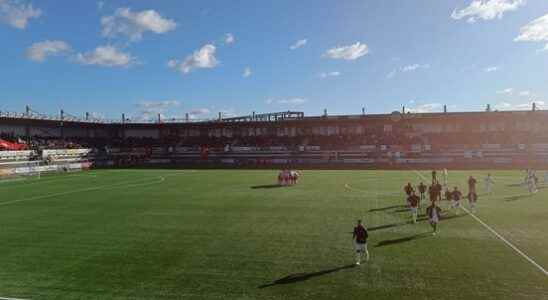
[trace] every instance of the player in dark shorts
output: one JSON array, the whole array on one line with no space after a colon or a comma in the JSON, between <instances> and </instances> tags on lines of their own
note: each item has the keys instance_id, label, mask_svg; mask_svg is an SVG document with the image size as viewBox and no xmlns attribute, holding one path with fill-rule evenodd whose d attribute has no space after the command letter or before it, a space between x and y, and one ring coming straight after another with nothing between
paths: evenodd
<instances>
[{"instance_id":1,"label":"player in dark shorts","mask_svg":"<svg viewBox=\"0 0 548 300\"><path fill-rule=\"evenodd\" d=\"M356 266L361 264L362 255L366 254L365 255L365 260L368 261L370 256L368 251L367 246L368 233L366 228L362 225L362 221L358 219L356 226L353 231L353 239L355 247L356 255Z\"/></svg>"},{"instance_id":2,"label":"player in dark shorts","mask_svg":"<svg viewBox=\"0 0 548 300\"><path fill-rule=\"evenodd\" d=\"M477 181L474 177L470 176L468 180L469 193L476 193L476 187Z\"/></svg>"},{"instance_id":3,"label":"player in dark shorts","mask_svg":"<svg viewBox=\"0 0 548 300\"><path fill-rule=\"evenodd\" d=\"M436 188L438 198L437 201L441 201L442 199L442 190L443 188L441 184L437 181L436 180L434 187L435 185L435 190Z\"/></svg>"},{"instance_id":4,"label":"player in dark shorts","mask_svg":"<svg viewBox=\"0 0 548 300\"><path fill-rule=\"evenodd\" d=\"M435 186L434 184L430 186L429 186L428 190L430 201L430 202L434 202L438 200L437 191Z\"/></svg>"},{"instance_id":5,"label":"player in dark shorts","mask_svg":"<svg viewBox=\"0 0 548 300\"><path fill-rule=\"evenodd\" d=\"M469 193L467 196L471 210L474 214L476 211L476 206L478 197L476 193Z\"/></svg>"},{"instance_id":6,"label":"player in dark shorts","mask_svg":"<svg viewBox=\"0 0 548 300\"><path fill-rule=\"evenodd\" d=\"M446 189L445 194L445 200L447 201L451 201L452 199L452 192L448 189Z\"/></svg>"},{"instance_id":7,"label":"player in dark shorts","mask_svg":"<svg viewBox=\"0 0 548 300\"><path fill-rule=\"evenodd\" d=\"M404 185L404 191L408 197L409 196L410 196L414 190L411 184L412 183L408 183L405 187Z\"/></svg>"},{"instance_id":8,"label":"player in dark shorts","mask_svg":"<svg viewBox=\"0 0 548 300\"><path fill-rule=\"evenodd\" d=\"M435 200L427 209L427 214L429 221L430 224L433 229L433 233L431 234L436 235L437 233L437 225L440 219L441 215L441 209L436 205Z\"/></svg>"},{"instance_id":9,"label":"player in dark shorts","mask_svg":"<svg viewBox=\"0 0 548 300\"><path fill-rule=\"evenodd\" d=\"M408 184L404 186L404 191L406 195L407 204L409 207L409 198L414 191L413 187L412 187L411 183L408 183Z\"/></svg>"},{"instance_id":10,"label":"player in dark shorts","mask_svg":"<svg viewBox=\"0 0 548 300\"><path fill-rule=\"evenodd\" d=\"M418 187L418 188L420 195L420 199L423 200L425 199L425 195L427 188L427 186L422 182L421 182Z\"/></svg>"},{"instance_id":11,"label":"player in dark shorts","mask_svg":"<svg viewBox=\"0 0 548 300\"><path fill-rule=\"evenodd\" d=\"M416 195L414 191L413 191L408 201L410 206L410 210L412 214L413 223L415 223L417 222L417 218L419 205L420 200L419 196Z\"/></svg>"},{"instance_id":12,"label":"player in dark shorts","mask_svg":"<svg viewBox=\"0 0 548 300\"><path fill-rule=\"evenodd\" d=\"M462 194L458 189L459 188L455 186L453 191L452 192L452 206L456 211L457 216L459 213L459 209L461 205L460 200L461 202Z\"/></svg>"},{"instance_id":13,"label":"player in dark shorts","mask_svg":"<svg viewBox=\"0 0 548 300\"><path fill-rule=\"evenodd\" d=\"M448 187L445 191L444 196L445 196L445 200L446 200L448 204L447 204L449 208L451 207L452 199L453 197L452 192Z\"/></svg>"}]
</instances>

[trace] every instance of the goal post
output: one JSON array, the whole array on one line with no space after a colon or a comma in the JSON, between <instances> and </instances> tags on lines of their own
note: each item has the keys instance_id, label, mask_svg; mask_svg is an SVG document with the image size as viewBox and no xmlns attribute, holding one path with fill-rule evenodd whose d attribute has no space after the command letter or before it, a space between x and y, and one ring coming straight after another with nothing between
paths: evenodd
<instances>
[{"instance_id":1,"label":"goal post","mask_svg":"<svg viewBox=\"0 0 548 300\"><path fill-rule=\"evenodd\" d=\"M41 171L40 161L28 161L26 162L19 162L15 164L5 164L0 166L0 182L4 182L24 180L31 179L40 179L42 170Z\"/></svg>"}]
</instances>

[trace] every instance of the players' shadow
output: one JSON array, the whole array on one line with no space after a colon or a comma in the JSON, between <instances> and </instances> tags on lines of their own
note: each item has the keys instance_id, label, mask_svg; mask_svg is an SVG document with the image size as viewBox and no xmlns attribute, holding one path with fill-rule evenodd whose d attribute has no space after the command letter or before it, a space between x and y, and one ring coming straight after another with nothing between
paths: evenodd
<instances>
[{"instance_id":1,"label":"players' shadow","mask_svg":"<svg viewBox=\"0 0 548 300\"><path fill-rule=\"evenodd\" d=\"M431 232L425 232L427 233L422 233L407 237L400 238L396 239L393 239L381 241L374 247L381 247L386 246L403 243L419 239L425 238L431 236Z\"/></svg>"},{"instance_id":2,"label":"players' shadow","mask_svg":"<svg viewBox=\"0 0 548 300\"><path fill-rule=\"evenodd\" d=\"M264 185L252 186L251 189L265 189L280 188L285 187L287 186L276 184L272 184L270 185Z\"/></svg>"},{"instance_id":3,"label":"players' shadow","mask_svg":"<svg viewBox=\"0 0 548 300\"><path fill-rule=\"evenodd\" d=\"M330 269L320 271L311 273L300 273L292 274L282 278L278 279L271 283L259 286L258 288L261 289L277 285L282 285L296 283L300 282L305 281L312 278L322 276L333 273L341 271L346 269L350 269L356 266L352 264Z\"/></svg>"},{"instance_id":4,"label":"players' shadow","mask_svg":"<svg viewBox=\"0 0 548 300\"><path fill-rule=\"evenodd\" d=\"M390 206L381 208L370 209L369 212L373 212L382 211L398 208L402 208L407 206L403 205L392 205L394 206Z\"/></svg>"},{"instance_id":5,"label":"players' shadow","mask_svg":"<svg viewBox=\"0 0 548 300\"><path fill-rule=\"evenodd\" d=\"M507 184L506 187L523 187L527 185L523 183L517 183L515 184Z\"/></svg>"},{"instance_id":6,"label":"players' shadow","mask_svg":"<svg viewBox=\"0 0 548 300\"><path fill-rule=\"evenodd\" d=\"M370 231L374 231L391 228L395 227L404 226L411 223L408 221L403 221L405 222L401 222L389 224L381 225L373 227L368 227L367 230Z\"/></svg>"},{"instance_id":7,"label":"players' shadow","mask_svg":"<svg viewBox=\"0 0 548 300\"><path fill-rule=\"evenodd\" d=\"M409 220L410 221L405 221L394 223L376 226L367 228L368 231L374 231L396 227L405 226L405 225L414 224L413 221ZM427 221L427 217L423 214L419 214L417 217L417 222Z\"/></svg>"},{"instance_id":8,"label":"players' shadow","mask_svg":"<svg viewBox=\"0 0 548 300\"><path fill-rule=\"evenodd\" d=\"M518 195L506 197L504 199L509 202L514 201L516 201L522 199L529 198L533 195L527 194L521 194L523 195Z\"/></svg>"}]
</instances>

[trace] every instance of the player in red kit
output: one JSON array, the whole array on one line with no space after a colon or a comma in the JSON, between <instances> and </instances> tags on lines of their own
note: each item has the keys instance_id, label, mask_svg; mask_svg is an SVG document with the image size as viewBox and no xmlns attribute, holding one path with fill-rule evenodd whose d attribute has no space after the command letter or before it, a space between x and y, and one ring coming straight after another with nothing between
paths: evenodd
<instances>
[{"instance_id":1,"label":"player in red kit","mask_svg":"<svg viewBox=\"0 0 548 300\"><path fill-rule=\"evenodd\" d=\"M432 203L436 201L438 197L437 195L437 191L436 190L435 185L430 185L432 186L429 186L428 190L430 201Z\"/></svg>"},{"instance_id":2,"label":"player in red kit","mask_svg":"<svg viewBox=\"0 0 548 300\"><path fill-rule=\"evenodd\" d=\"M410 210L412 214L413 223L416 223L417 221L418 209L420 200L419 195L418 197L414 191L413 191L408 201L410 205Z\"/></svg>"},{"instance_id":3,"label":"player in red kit","mask_svg":"<svg viewBox=\"0 0 548 300\"><path fill-rule=\"evenodd\" d=\"M476 211L476 206L478 197L476 193L469 193L468 195L468 199L471 210L474 214Z\"/></svg>"},{"instance_id":4,"label":"player in red kit","mask_svg":"<svg viewBox=\"0 0 548 300\"><path fill-rule=\"evenodd\" d=\"M408 183L405 187L404 185L404 191L408 197L409 196L410 196L414 190L411 184L412 183Z\"/></svg>"},{"instance_id":5,"label":"player in red kit","mask_svg":"<svg viewBox=\"0 0 548 300\"><path fill-rule=\"evenodd\" d=\"M427 209L427 214L429 221L430 224L433 229L433 231L432 235L436 235L437 233L437 225L439 222L441 215L441 209L436 205L435 200Z\"/></svg>"},{"instance_id":6,"label":"player in red kit","mask_svg":"<svg viewBox=\"0 0 548 300\"><path fill-rule=\"evenodd\" d=\"M362 225L362 221L358 219L356 226L353 231L353 239L355 247L356 253L356 266L361 264L362 255L365 255L365 260L368 261L370 256L368 251L367 246L368 233L366 228Z\"/></svg>"},{"instance_id":7,"label":"player in red kit","mask_svg":"<svg viewBox=\"0 0 548 300\"><path fill-rule=\"evenodd\" d=\"M477 181L474 177L470 176L468 180L469 193L476 193L476 187Z\"/></svg>"},{"instance_id":8,"label":"player in red kit","mask_svg":"<svg viewBox=\"0 0 548 300\"><path fill-rule=\"evenodd\" d=\"M420 195L420 200L424 200L425 199L425 195L427 188L427 186L422 182L421 182L418 187L418 188Z\"/></svg>"},{"instance_id":9,"label":"player in red kit","mask_svg":"<svg viewBox=\"0 0 548 300\"><path fill-rule=\"evenodd\" d=\"M452 192L448 187L445 191L445 200L447 201L447 205L449 209L450 208L452 203L452 199L453 197Z\"/></svg>"},{"instance_id":10,"label":"player in red kit","mask_svg":"<svg viewBox=\"0 0 548 300\"><path fill-rule=\"evenodd\" d=\"M457 216L459 213L459 209L461 204L460 202L462 197L462 193L457 189L459 188L455 186L453 191L452 192L452 198L453 202L452 203L452 207L455 208Z\"/></svg>"},{"instance_id":11,"label":"player in red kit","mask_svg":"<svg viewBox=\"0 0 548 300\"><path fill-rule=\"evenodd\" d=\"M441 202L442 198L442 190L443 188L441 184L437 181L436 181L434 185L437 192L437 195L438 199L436 199L436 200Z\"/></svg>"},{"instance_id":12,"label":"player in red kit","mask_svg":"<svg viewBox=\"0 0 548 300\"><path fill-rule=\"evenodd\" d=\"M412 187L411 183L408 183L408 184L404 186L404 191L406 195L407 204L409 207L409 198L414 191L413 187Z\"/></svg>"}]
</instances>

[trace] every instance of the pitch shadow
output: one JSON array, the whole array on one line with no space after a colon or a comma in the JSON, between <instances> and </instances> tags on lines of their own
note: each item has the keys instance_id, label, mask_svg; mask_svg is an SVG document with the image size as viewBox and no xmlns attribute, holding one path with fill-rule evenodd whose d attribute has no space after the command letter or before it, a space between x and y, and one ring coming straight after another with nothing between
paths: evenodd
<instances>
[{"instance_id":1,"label":"pitch shadow","mask_svg":"<svg viewBox=\"0 0 548 300\"><path fill-rule=\"evenodd\" d=\"M404 205L394 205L392 206L385 207L381 208L371 209L368 211L371 212L383 211L396 208L401 208L406 206Z\"/></svg>"},{"instance_id":2,"label":"pitch shadow","mask_svg":"<svg viewBox=\"0 0 548 300\"><path fill-rule=\"evenodd\" d=\"M532 195L528 194L521 194L523 195L519 195L506 197L504 199L509 202L532 197Z\"/></svg>"},{"instance_id":3,"label":"pitch shadow","mask_svg":"<svg viewBox=\"0 0 548 300\"><path fill-rule=\"evenodd\" d=\"M431 236L431 232L424 232L426 233L422 233L407 237L400 238L396 239L393 239L381 241L374 247L381 247L386 246L403 243L419 239L422 239Z\"/></svg>"},{"instance_id":4,"label":"pitch shadow","mask_svg":"<svg viewBox=\"0 0 548 300\"><path fill-rule=\"evenodd\" d=\"M300 273L292 274L274 281L274 282L257 287L261 289L277 285L282 285L296 283L300 282L305 281L312 278L326 275L332 273L338 272L346 269L350 269L356 267L353 263L352 265L347 265L335 268L320 271L311 273Z\"/></svg>"},{"instance_id":5,"label":"pitch shadow","mask_svg":"<svg viewBox=\"0 0 548 300\"><path fill-rule=\"evenodd\" d=\"M251 189L267 189L278 188L287 187L282 185L276 184L272 184L270 185L264 185L252 186Z\"/></svg>"}]
</instances>

